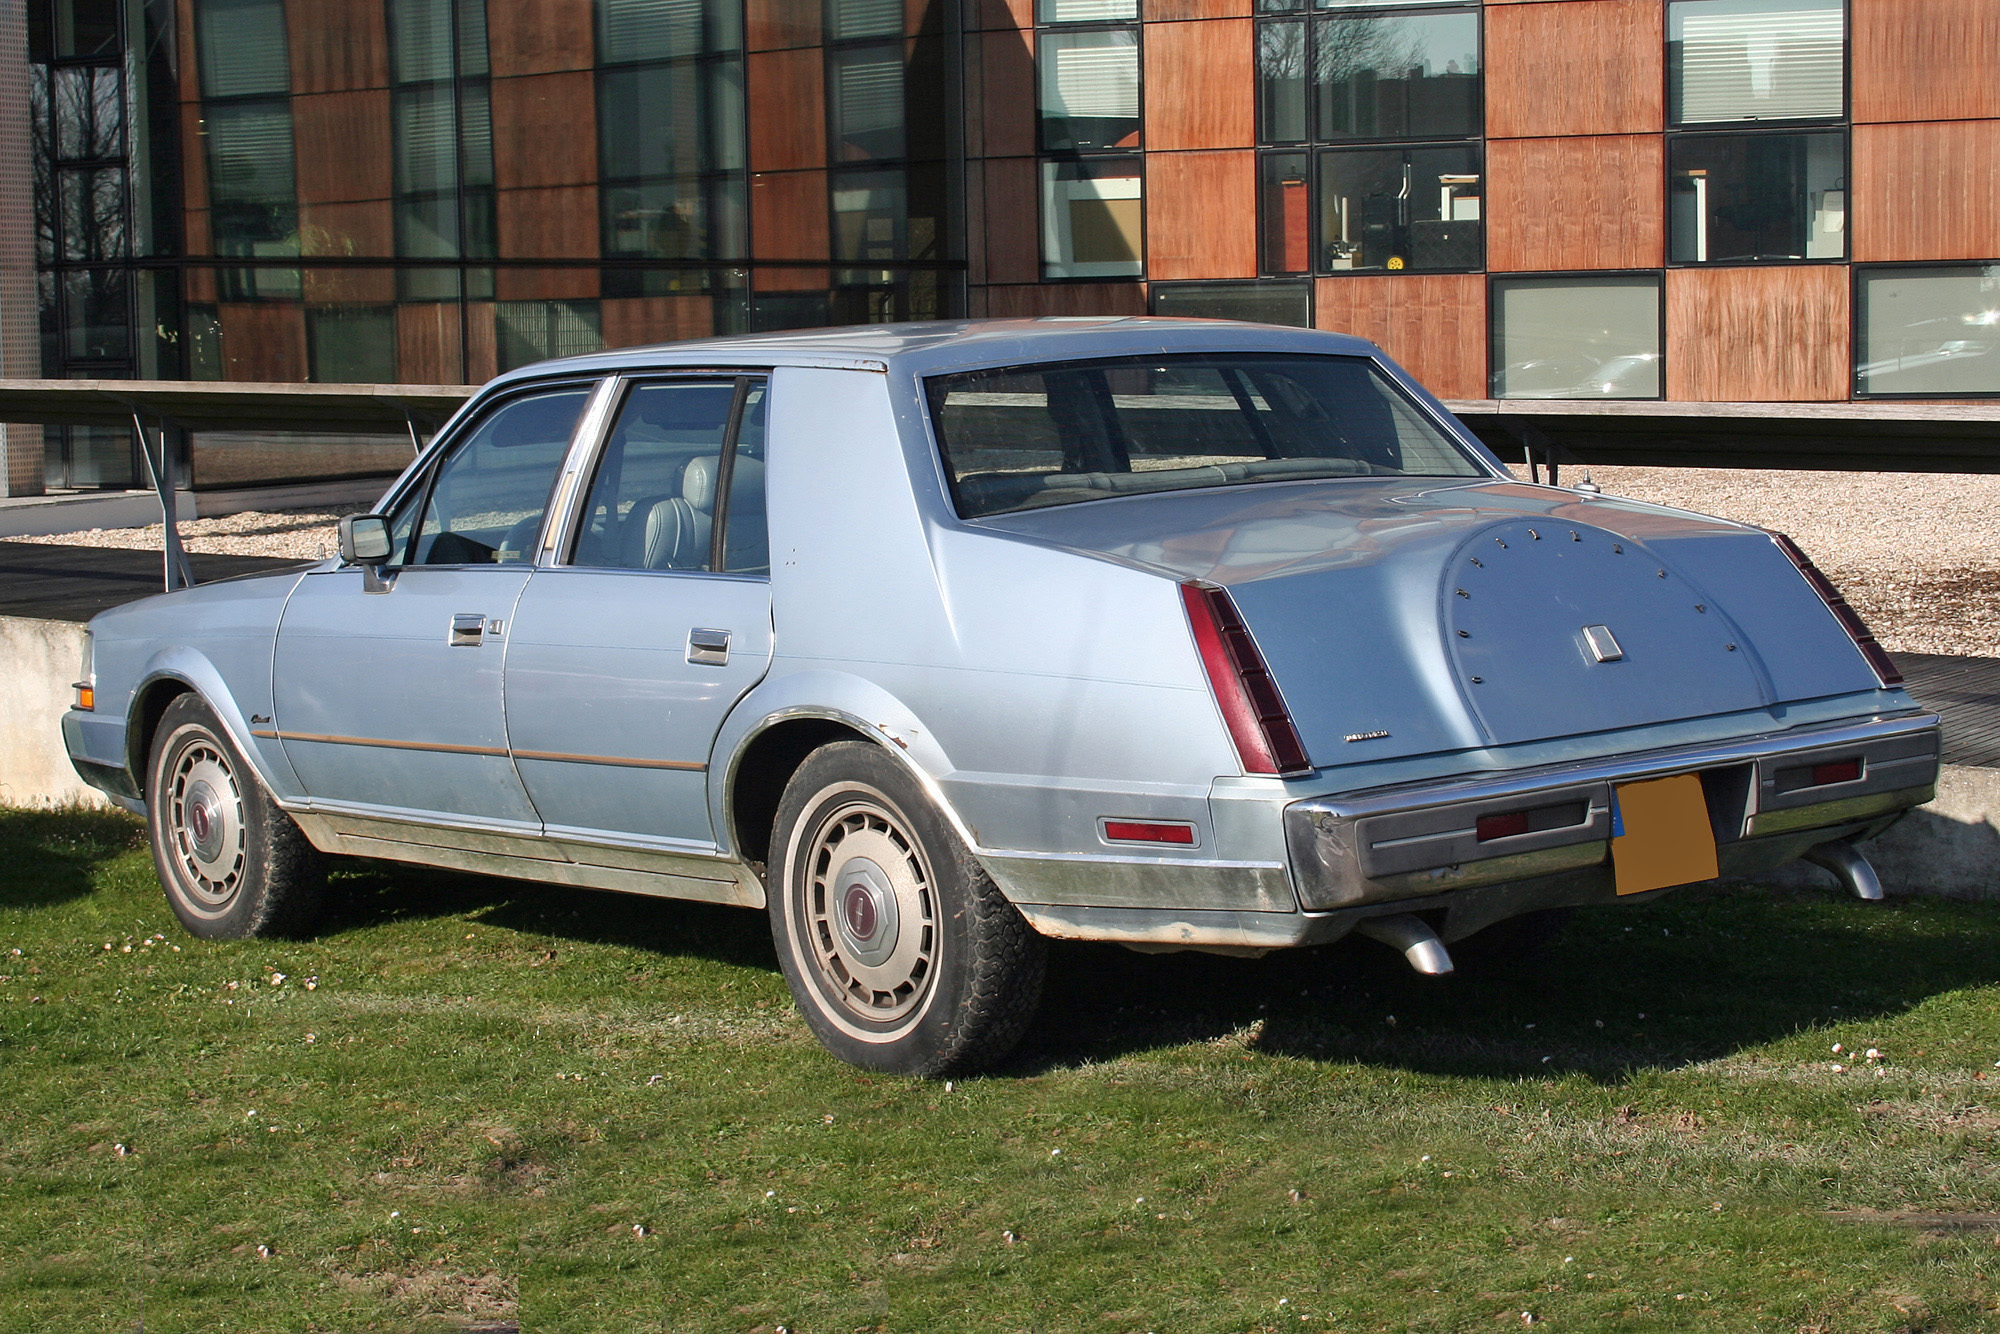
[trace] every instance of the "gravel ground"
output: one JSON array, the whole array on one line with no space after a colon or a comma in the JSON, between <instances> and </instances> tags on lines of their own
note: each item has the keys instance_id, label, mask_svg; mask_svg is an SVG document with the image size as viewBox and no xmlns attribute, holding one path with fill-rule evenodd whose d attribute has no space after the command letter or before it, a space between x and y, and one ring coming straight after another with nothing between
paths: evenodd
<instances>
[{"instance_id":1,"label":"gravel ground","mask_svg":"<svg viewBox=\"0 0 2000 1334\"><path fill-rule=\"evenodd\" d=\"M1589 470L1605 492L1742 520L1788 533L1841 588L1886 646L1895 651L2000 656L2000 476L1608 467ZM189 551L319 558L333 551L335 520L356 508L244 514L185 522L180 530ZM143 529L102 530L22 540L158 551L163 531L156 525ZM1579 480L1583 469L1570 469L1563 480Z\"/></svg>"}]
</instances>

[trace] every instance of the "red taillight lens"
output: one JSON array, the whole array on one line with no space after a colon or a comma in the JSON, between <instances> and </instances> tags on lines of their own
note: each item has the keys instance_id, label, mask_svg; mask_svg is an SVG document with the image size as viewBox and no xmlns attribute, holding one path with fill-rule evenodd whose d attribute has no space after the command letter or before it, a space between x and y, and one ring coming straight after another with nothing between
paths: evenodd
<instances>
[{"instance_id":1,"label":"red taillight lens","mask_svg":"<svg viewBox=\"0 0 2000 1334\"><path fill-rule=\"evenodd\" d=\"M1766 529L1774 541L1812 586L1840 622L1885 687L1902 685L1903 675L1863 621L1838 590L1787 535Z\"/></svg>"},{"instance_id":2,"label":"red taillight lens","mask_svg":"<svg viewBox=\"0 0 2000 1334\"><path fill-rule=\"evenodd\" d=\"M1529 818L1527 810L1497 814L1491 814L1479 817L1476 822L1476 840L1481 842L1520 835L1529 832Z\"/></svg>"},{"instance_id":3,"label":"red taillight lens","mask_svg":"<svg viewBox=\"0 0 2000 1334\"><path fill-rule=\"evenodd\" d=\"M1202 663L1245 772L1264 774L1289 774L1309 771L1312 766L1279 691L1226 590L1189 583L1180 588Z\"/></svg>"},{"instance_id":4,"label":"red taillight lens","mask_svg":"<svg viewBox=\"0 0 2000 1334\"><path fill-rule=\"evenodd\" d=\"M1862 775L1862 765L1859 757L1842 761L1825 763L1815 766L1812 771L1812 787L1858 781Z\"/></svg>"},{"instance_id":5,"label":"red taillight lens","mask_svg":"<svg viewBox=\"0 0 2000 1334\"><path fill-rule=\"evenodd\" d=\"M1106 820L1104 824L1104 836L1113 841L1146 842L1192 846L1196 843L1194 827L1188 824Z\"/></svg>"}]
</instances>

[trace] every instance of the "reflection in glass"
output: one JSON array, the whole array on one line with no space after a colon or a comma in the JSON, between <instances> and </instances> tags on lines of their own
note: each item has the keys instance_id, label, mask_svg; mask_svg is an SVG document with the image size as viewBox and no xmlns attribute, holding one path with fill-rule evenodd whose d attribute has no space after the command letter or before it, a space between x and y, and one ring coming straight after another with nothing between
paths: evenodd
<instances>
[{"instance_id":1,"label":"reflection in glass","mask_svg":"<svg viewBox=\"0 0 2000 1334\"><path fill-rule=\"evenodd\" d=\"M1305 25L1302 20L1261 24L1257 31L1258 105L1261 142L1282 143L1297 142L1306 139L1306 62Z\"/></svg>"},{"instance_id":2,"label":"reflection in glass","mask_svg":"<svg viewBox=\"0 0 2000 1334\"><path fill-rule=\"evenodd\" d=\"M838 50L830 53L828 67L828 95L836 158L846 161L901 158L905 155L903 46L899 43Z\"/></svg>"},{"instance_id":3,"label":"reflection in glass","mask_svg":"<svg viewBox=\"0 0 2000 1334\"><path fill-rule=\"evenodd\" d=\"M903 0L831 0L828 5L829 39L836 41L873 37L902 36L904 32L905 13Z\"/></svg>"},{"instance_id":4,"label":"reflection in glass","mask_svg":"<svg viewBox=\"0 0 2000 1334\"><path fill-rule=\"evenodd\" d=\"M1036 0L1036 22L1044 24L1127 20L1140 18L1138 0Z\"/></svg>"},{"instance_id":5,"label":"reflection in glass","mask_svg":"<svg viewBox=\"0 0 2000 1334\"><path fill-rule=\"evenodd\" d=\"M1373 14L1321 19L1315 25L1315 86L1319 139L1463 136L1477 134L1480 126L1479 21L1476 13Z\"/></svg>"},{"instance_id":6,"label":"reflection in glass","mask_svg":"<svg viewBox=\"0 0 2000 1334\"><path fill-rule=\"evenodd\" d=\"M393 306L308 307L305 313L311 380L324 383L390 383L396 381L396 326Z\"/></svg>"},{"instance_id":7,"label":"reflection in glass","mask_svg":"<svg viewBox=\"0 0 2000 1334\"><path fill-rule=\"evenodd\" d=\"M1491 391L1496 398L1660 398L1662 391L1660 352L1661 285L1657 276L1591 276L1585 277L1496 279L1493 283L1494 363Z\"/></svg>"},{"instance_id":8,"label":"reflection in glass","mask_svg":"<svg viewBox=\"0 0 2000 1334\"><path fill-rule=\"evenodd\" d=\"M53 0L53 52L60 58L83 58L115 54L118 48L119 16L119 0Z\"/></svg>"},{"instance_id":9,"label":"reflection in glass","mask_svg":"<svg viewBox=\"0 0 2000 1334\"><path fill-rule=\"evenodd\" d=\"M128 274L119 270L82 270L62 273L64 327L62 352L67 359L121 359L131 356L131 341Z\"/></svg>"},{"instance_id":10,"label":"reflection in glass","mask_svg":"<svg viewBox=\"0 0 2000 1334\"><path fill-rule=\"evenodd\" d=\"M1262 271L1274 273L1303 273L1312 270L1312 242L1306 153L1271 153L1259 159Z\"/></svg>"},{"instance_id":11,"label":"reflection in glass","mask_svg":"<svg viewBox=\"0 0 2000 1334\"><path fill-rule=\"evenodd\" d=\"M1844 108L1844 0L1673 0L1668 6L1669 119L1673 124L1838 116Z\"/></svg>"},{"instance_id":12,"label":"reflection in glass","mask_svg":"<svg viewBox=\"0 0 2000 1334\"><path fill-rule=\"evenodd\" d=\"M832 186L833 226L833 251L835 258L851 261L870 260L887 262L902 257L906 249L904 232L908 209L907 188L902 171L851 172L838 174Z\"/></svg>"},{"instance_id":13,"label":"reflection in glass","mask_svg":"<svg viewBox=\"0 0 2000 1334\"><path fill-rule=\"evenodd\" d=\"M1235 320L1311 328L1310 285L1305 282L1247 282L1158 283L1151 286L1152 312L1157 315Z\"/></svg>"},{"instance_id":14,"label":"reflection in glass","mask_svg":"<svg viewBox=\"0 0 2000 1334\"><path fill-rule=\"evenodd\" d=\"M52 73L55 153L59 160L72 161L116 158L124 152L122 73L117 67L56 68Z\"/></svg>"},{"instance_id":15,"label":"reflection in glass","mask_svg":"<svg viewBox=\"0 0 2000 1334\"><path fill-rule=\"evenodd\" d=\"M1859 361L1856 377L1858 393L1924 395L2000 394L2000 265L1990 265L1860 270L1858 287Z\"/></svg>"},{"instance_id":16,"label":"reflection in glass","mask_svg":"<svg viewBox=\"0 0 2000 1334\"><path fill-rule=\"evenodd\" d=\"M684 58L712 52L739 51L743 45L740 24L743 5L686 0L595 0L599 61L606 64Z\"/></svg>"},{"instance_id":17,"label":"reflection in glass","mask_svg":"<svg viewBox=\"0 0 2000 1334\"><path fill-rule=\"evenodd\" d=\"M1135 29L1044 34L1038 45L1039 100L1042 147L1048 152L1137 147L1140 139L1138 37Z\"/></svg>"},{"instance_id":18,"label":"reflection in glass","mask_svg":"<svg viewBox=\"0 0 2000 1334\"><path fill-rule=\"evenodd\" d=\"M87 262L123 258L128 252L125 218L125 173L123 169L67 169L58 176L59 209L62 222L60 254L64 261Z\"/></svg>"},{"instance_id":19,"label":"reflection in glass","mask_svg":"<svg viewBox=\"0 0 2000 1334\"><path fill-rule=\"evenodd\" d=\"M1669 257L1676 263L1818 259L1839 259L1845 255L1846 185L1844 132L1832 131L1797 135L1712 135L1675 137L1669 140Z\"/></svg>"},{"instance_id":20,"label":"reflection in glass","mask_svg":"<svg viewBox=\"0 0 2000 1334\"><path fill-rule=\"evenodd\" d=\"M479 76L488 73L486 0L387 0L394 80L402 83Z\"/></svg>"},{"instance_id":21,"label":"reflection in glass","mask_svg":"<svg viewBox=\"0 0 2000 1334\"><path fill-rule=\"evenodd\" d=\"M287 101L241 102L209 106L205 111L213 242L217 254L261 257L297 254L297 211L291 111Z\"/></svg>"},{"instance_id":22,"label":"reflection in glass","mask_svg":"<svg viewBox=\"0 0 2000 1334\"><path fill-rule=\"evenodd\" d=\"M1441 147L1332 150L1319 155L1321 268L1334 270L1423 271L1477 269L1483 261L1483 192L1478 149L1470 144Z\"/></svg>"},{"instance_id":23,"label":"reflection in glass","mask_svg":"<svg viewBox=\"0 0 2000 1334\"><path fill-rule=\"evenodd\" d=\"M1143 268L1143 190L1140 161L1137 157L1042 163L1043 273L1046 278L1099 278L1140 276Z\"/></svg>"},{"instance_id":24,"label":"reflection in glass","mask_svg":"<svg viewBox=\"0 0 2000 1334\"><path fill-rule=\"evenodd\" d=\"M286 94L291 91L284 0L199 0L196 15L202 95L207 98Z\"/></svg>"},{"instance_id":25,"label":"reflection in glass","mask_svg":"<svg viewBox=\"0 0 2000 1334\"><path fill-rule=\"evenodd\" d=\"M540 301L504 301L494 304L500 369L504 371L545 359L595 352L603 347L601 316L597 301L544 300Z\"/></svg>"}]
</instances>

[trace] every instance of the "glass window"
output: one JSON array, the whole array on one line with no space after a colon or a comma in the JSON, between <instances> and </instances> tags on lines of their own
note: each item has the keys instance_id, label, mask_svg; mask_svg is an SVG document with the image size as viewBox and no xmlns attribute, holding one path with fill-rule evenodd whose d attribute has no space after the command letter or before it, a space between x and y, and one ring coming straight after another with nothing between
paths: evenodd
<instances>
[{"instance_id":1,"label":"glass window","mask_svg":"<svg viewBox=\"0 0 2000 1334\"><path fill-rule=\"evenodd\" d=\"M904 54L902 43L837 50L828 55L828 96L836 159L843 161L902 158L906 152L904 104Z\"/></svg>"},{"instance_id":2,"label":"glass window","mask_svg":"<svg viewBox=\"0 0 2000 1334\"><path fill-rule=\"evenodd\" d=\"M56 157L65 161L93 160L118 157L124 152L122 70L116 67L73 67L53 70L53 124Z\"/></svg>"},{"instance_id":3,"label":"glass window","mask_svg":"<svg viewBox=\"0 0 2000 1334\"><path fill-rule=\"evenodd\" d=\"M1042 35L1038 47L1039 99L1042 148L1046 151L1078 151L1138 147L1140 138L1138 33L1134 28Z\"/></svg>"},{"instance_id":4,"label":"glass window","mask_svg":"<svg viewBox=\"0 0 2000 1334\"><path fill-rule=\"evenodd\" d=\"M497 302L494 308L498 347L499 369L503 371L546 359L591 353L602 349L601 311L596 300L528 300Z\"/></svg>"},{"instance_id":5,"label":"glass window","mask_svg":"<svg viewBox=\"0 0 2000 1334\"><path fill-rule=\"evenodd\" d=\"M213 241L216 253L226 255L274 256L297 253L297 210L291 109L287 101L233 103L207 107L204 116L207 132Z\"/></svg>"},{"instance_id":6,"label":"glass window","mask_svg":"<svg viewBox=\"0 0 2000 1334\"><path fill-rule=\"evenodd\" d=\"M290 89L288 49L283 0L199 0L197 19L202 94L208 98L288 93Z\"/></svg>"},{"instance_id":7,"label":"glass window","mask_svg":"<svg viewBox=\"0 0 2000 1334\"><path fill-rule=\"evenodd\" d=\"M1842 259L1846 240L1846 134L1840 131L1792 135L1749 134L1672 136L1669 140L1669 254L1673 263Z\"/></svg>"},{"instance_id":8,"label":"glass window","mask_svg":"<svg viewBox=\"0 0 2000 1334\"><path fill-rule=\"evenodd\" d=\"M739 50L743 44L740 28L741 4L705 3L700 0L596 0L598 60L604 64L689 57L714 52Z\"/></svg>"},{"instance_id":9,"label":"glass window","mask_svg":"<svg viewBox=\"0 0 2000 1334\"><path fill-rule=\"evenodd\" d=\"M1236 320L1301 327L1311 327L1311 296L1308 282L1246 282L1220 282L1153 284L1150 289L1152 312L1157 315Z\"/></svg>"},{"instance_id":10,"label":"glass window","mask_svg":"<svg viewBox=\"0 0 2000 1334\"><path fill-rule=\"evenodd\" d=\"M1842 115L1844 105L1844 0L1673 0L1668 6L1669 119L1676 124Z\"/></svg>"},{"instance_id":11,"label":"glass window","mask_svg":"<svg viewBox=\"0 0 2000 1334\"><path fill-rule=\"evenodd\" d=\"M601 455L588 495L573 564L599 568L712 571L712 537L718 520L724 529L724 570L767 572L762 476L764 386L755 385L746 401L737 454L731 463L727 505L719 510L716 503L735 385L733 381L642 384L631 390Z\"/></svg>"},{"instance_id":12,"label":"glass window","mask_svg":"<svg viewBox=\"0 0 2000 1334\"><path fill-rule=\"evenodd\" d=\"M397 331L393 306L343 307L309 307L305 311L311 380L322 383L379 384L396 382Z\"/></svg>"},{"instance_id":13,"label":"glass window","mask_svg":"<svg viewBox=\"0 0 2000 1334\"><path fill-rule=\"evenodd\" d=\"M131 356L130 284L126 272L118 270L67 271L61 274L63 293L63 351L66 358L87 360L122 359Z\"/></svg>"},{"instance_id":14,"label":"glass window","mask_svg":"<svg viewBox=\"0 0 2000 1334\"><path fill-rule=\"evenodd\" d=\"M1862 394L2000 395L2000 265L1989 265L1859 270L1857 291L1859 336L1857 390Z\"/></svg>"},{"instance_id":15,"label":"glass window","mask_svg":"<svg viewBox=\"0 0 2000 1334\"><path fill-rule=\"evenodd\" d=\"M388 0L388 20L391 40L393 77L398 83L480 76L488 72L485 0Z\"/></svg>"},{"instance_id":16,"label":"glass window","mask_svg":"<svg viewBox=\"0 0 2000 1334\"><path fill-rule=\"evenodd\" d=\"M1257 33L1257 56L1259 135L1261 142L1284 143L1303 141L1307 137L1306 116L1307 63L1304 21L1283 21L1259 25Z\"/></svg>"},{"instance_id":17,"label":"glass window","mask_svg":"<svg viewBox=\"0 0 2000 1334\"><path fill-rule=\"evenodd\" d=\"M516 398L493 410L444 461L423 503L423 517L406 552L409 565L509 563L529 559L570 437L590 391L586 385ZM407 533L413 504L395 527Z\"/></svg>"},{"instance_id":18,"label":"glass window","mask_svg":"<svg viewBox=\"0 0 2000 1334\"><path fill-rule=\"evenodd\" d=\"M1140 276L1143 266L1143 185L1139 158L1110 158L1042 163L1043 270L1045 278L1100 278Z\"/></svg>"},{"instance_id":19,"label":"glass window","mask_svg":"<svg viewBox=\"0 0 2000 1334\"><path fill-rule=\"evenodd\" d=\"M1495 279L1492 286L1494 336L1492 394L1497 398L1661 398L1661 284L1658 276L1602 276Z\"/></svg>"},{"instance_id":20,"label":"glass window","mask_svg":"<svg viewBox=\"0 0 2000 1334\"><path fill-rule=\"evenodd\" d=\"M1139 15L1139 0L1036 0L1036 21L1043 24L1112 21L1137 19Z\"/></svg>"},{"instance_id":21,"label":"glass window","mask_svg":"<svg viewBox=\"0 0 2000 1334\"><path fill-rule=\"evenodd\" d=\"M745 246L739 188L732 178L671 178L601 187L605 230L603 245L608 258L696 259L741 253Z\"/></svg>"},{"instance_id":22,"label":"glass window","mask_svg":"<svg viewBox=\"0 0 2000 1334\"><path fill-rule=\"evenodd\" d=\"M1137 494L1255 483L1382 475L1483 476L1484 469L1421 412L1367 358L1251 353L1140 358L1009 368L932 377L925 385L960 516L967 518Z\"/></svg>"},{"instance_id":23,"label":"glass window","mask_svg":"<svg viewBox=\"0 0 2000 1334\"><path fill-rule=\"evenodd\" d=\"M841 41L859 38L891 36L900 37L904 35L905 12L903 0L830 0L828 7L828 27L830 40Z\"/></svg>"},{"instance_id":24,"label":"glass window","mask_svg":"<svg viewBox=\"0 0 2000 1334\"><path fill-rule=\"evenodd\" d=\"M55 0L53 7L53 30L55 54L61 58L75 58L114 54L118 50L119 0ZM39 7L31 0L29 7L31 14Z\"/></svg>"},{"instance_id":25,"label":"glass window","mask_svg":"<svg viewBox=\"0 0 2000 1334\"><path fill-rule=\"evenodd\" d=\"M1271 273L1304 273L1312 270L1312 239L1307 174L1306 153L1270 153L1259 159L1261 243L1262 270Z\"/></svg>"},{"instance_id":26,"label":"glass window","mask_svg":"<svg viewBox=\"0 0 2000 1334\"><path fill-rule=\"evenodd\" d=\"M1328 17L1315 23L1315 97L1319 139L1470 136L1480 131L1479 15L1466 13L1374 14Z\"/></svg>"},{"instance_id":27,"label":"glass window","mask_svg":"<svg viewBox=\"0 0 2000 1334\"><path fill-rule=\"evenodd\" d=\"M598 76L602 175L613 178L700 173L722 166L710 111L713 100L706 76L713 66L683 61L675 64L601 71Z\"/></svg>"},{"instance_id":28,"label":"glass window","mask_svg":"<svg viewBox=\"0 0 2000 1334\"><path fill-rule=\"evenodd\" d=\"M66 169L57 176L62 224L60 254L65 261L91 262L125 257L128 248L125 221L126 172L121 168L111 169Z\"/></svg>"},{"instance_id":29,"label":"glass window","mask_svg":"<svg viewBox=\"0 0 2000 1334\"><path fill-rule=\"evenodd\" d=\"M1320 222L1320 268L1333 270L1441 271L1478 269L1483 261L1482 183L1477 146L1455 146L1324 151L1319 156Z\"/></svg>"}]
</instances>

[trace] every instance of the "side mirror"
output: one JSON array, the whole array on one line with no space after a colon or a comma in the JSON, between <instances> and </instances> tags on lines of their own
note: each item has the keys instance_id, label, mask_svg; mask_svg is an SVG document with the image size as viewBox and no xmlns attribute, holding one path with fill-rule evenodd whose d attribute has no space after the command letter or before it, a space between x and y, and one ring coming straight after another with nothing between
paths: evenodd
<instances>
[{"instance_id":1,"label":"side mirror","mask_svg":"<svg viewBox=\"0 0 2000 1334\"><path fill-rule=\"evenodd\" d=\"M338 522L337 548L342 565L361 565L364 579L364 591L371 593L387 593L393 585L380 577L379 568L391 556L392 548L388 517L378 514L343 516Z\"/></svg>"},{"instance_id":2,"label":"side mirror","mask_svg":"<svg viewBox=\"0 0 2000 1334\"><path fill-rule=\"evenodd\" d=\"M392 548L387 516L375 514L344 516L338 521L338 553L343 564L379 565L388 561Z\"/></svg>"}]
</instances>

